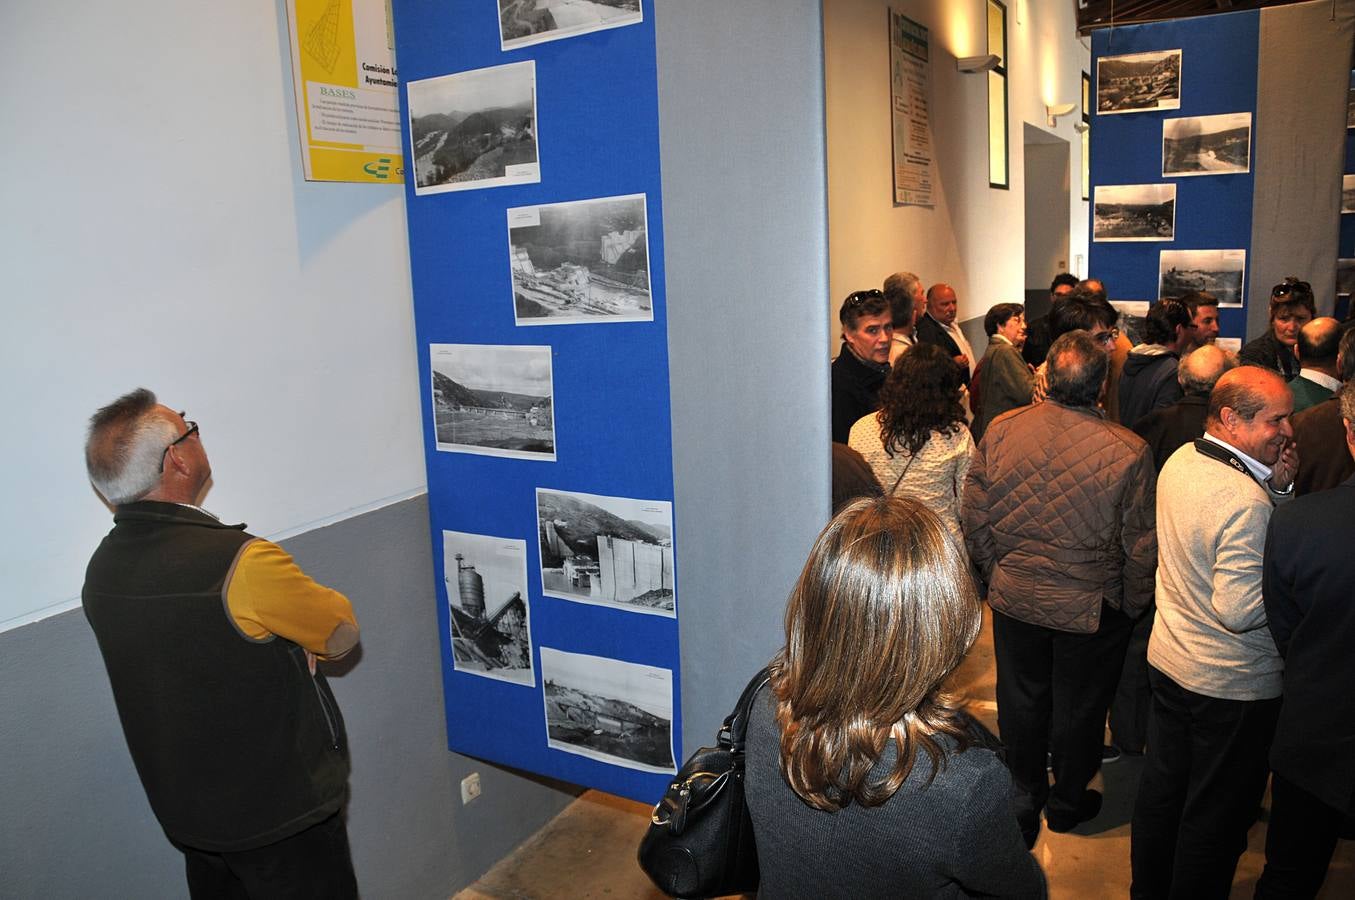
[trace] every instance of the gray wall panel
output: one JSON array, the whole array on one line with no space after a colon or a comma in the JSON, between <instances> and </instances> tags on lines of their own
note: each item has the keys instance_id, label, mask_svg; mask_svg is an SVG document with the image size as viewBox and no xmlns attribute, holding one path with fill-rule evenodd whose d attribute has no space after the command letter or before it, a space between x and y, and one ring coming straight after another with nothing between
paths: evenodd
<instances>
[{"instance_id":1,"label":"gray wall panel","mask_svg":"<svg viewBox=\"0 0 1355 900\"><path fill-rule=\"evenodd\" d=\"M684 749L707 744L745 681L782 642L782 615L789 590L829 509L829 451L828 330L823 313L827 291L827 226L822 27L819 0L690 1L655 5L658 65L673 436Z\"/></svg>"},{"instance_id":2,"label":"gray wall panel","mask_svg":"<svg viewBox=\"0 0 1355 900\"><path fill-rule=\"evenodd\" d=\"M574 790L450 753L446 748L434 587L426 498L420 497L293 538L283 544L313 577L348 594L355 604L364 633L359 656L331 667L331 683L346 717L353 759L349 829L360 886L365 898L445 898L476 878L566 805ZM0 836L0 897L186 897L181 860L162 835L148 807L125 746L96 644L81 612L75 611L0 635ZM464 808L459 801L459 780L473 770L482 774L483 796Z\"/></svg>"},{"instance_id":3,"label":"gray wall panel","mask_svg":"<svg viewBox=\"0 0 1355 900\"><path fill-rule=\"evenodd\" d=\"M1351 59L1352 25L1355 20L1355 0L1318 0L1261 10L1253 167L1255 178L1247 321L1247 339L1258 337L1268 328L1268 290L1290 273L1313 283L1321 314L1330 314L1334 297L1335 267L1338 254L1341 175L1344 169L1346 97Z\"/></svg>"}]
</instances>

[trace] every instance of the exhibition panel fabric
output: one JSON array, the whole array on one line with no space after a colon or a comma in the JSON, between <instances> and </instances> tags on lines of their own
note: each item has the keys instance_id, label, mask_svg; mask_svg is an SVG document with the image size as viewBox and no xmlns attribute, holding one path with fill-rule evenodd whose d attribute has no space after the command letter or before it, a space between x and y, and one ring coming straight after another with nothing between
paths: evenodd
<instances>
[{"instance_id":1,"label":"exhibition panel fabric","mask_svg":"<svg viewBox=\"0 0 1355 900\"><path fill-rule=\"evenodd\" d=\"M395 0L396 48L400 72L409 234L433 544L440 602L428 623L441 640L448 743L454 751L650 802L661 795L681 749L678 631L681 597L674 566L672 460L653 13L649 0L553 7L486 0Z\"/></svg>"}]
</instances>

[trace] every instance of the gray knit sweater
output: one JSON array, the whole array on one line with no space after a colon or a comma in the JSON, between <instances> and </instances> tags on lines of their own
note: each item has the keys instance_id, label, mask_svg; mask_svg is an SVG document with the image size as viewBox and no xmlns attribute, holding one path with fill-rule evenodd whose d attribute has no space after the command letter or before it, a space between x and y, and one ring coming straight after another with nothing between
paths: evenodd
<instances>
[{"instance_id":1,"label":"gray knit sweater","mask_svg":"<svg viewBox=\"0 0 1355 900\"><path fill-rule=\"evenodd\" d=\"M1263 547L1274 498L1270 492L1247 474L1200 453L1189 442L1170 456L1159 476L1157 495L1158 561L1155 592L1157 609L1148 650L1148 661L1182 687L1199 694L1220 699L1253 700L1273 698L1281 695L1282 664L1267 625L1261 590Z\"/></svg>"},{"instance_id":2,"label":"gray knit sweater","mask_svg":"<svg viewBox=\"0 0 1355 900\"><path fill-rule=\"evenodd\" d=\"M945 768L927 785L932 765L921 752L905 784L883 805L868 809L853 805L832 813L811 808L793 792L779 771L779 734L772 707L772 691L760 692L750 718L746 747L746 795L753 822L761 874L759 898L955 898L975 895L1008 898L1045 898L1045 881L1037 861L1027 852L1009 802L1010 775L994 753L976 746L957 754L949 742ZM881 770L894 764L894 746L891 741L880 763Z\"/></svg>"}]
</instances>

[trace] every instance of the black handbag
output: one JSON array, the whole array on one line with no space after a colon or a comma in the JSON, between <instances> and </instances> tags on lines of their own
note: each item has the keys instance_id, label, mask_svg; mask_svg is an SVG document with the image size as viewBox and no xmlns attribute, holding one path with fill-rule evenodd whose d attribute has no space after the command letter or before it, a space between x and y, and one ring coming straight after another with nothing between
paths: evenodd
<instances>
[{"instance_id":1,"label":"black handbag","mask_svg":"<svg viewBox=\"0 0 1355 900\"><path fill-rule=\"evenodd\" d=\"M686 761L653 811L650 825L638 848L639 865L660 889L676 898L697 898L755 892L760 879L752 823L745 804L744 745L749 713L755 696L769 681L766 667L749 682L718 733L716 747L701 747Z\"/></svg>"}]
</instances>

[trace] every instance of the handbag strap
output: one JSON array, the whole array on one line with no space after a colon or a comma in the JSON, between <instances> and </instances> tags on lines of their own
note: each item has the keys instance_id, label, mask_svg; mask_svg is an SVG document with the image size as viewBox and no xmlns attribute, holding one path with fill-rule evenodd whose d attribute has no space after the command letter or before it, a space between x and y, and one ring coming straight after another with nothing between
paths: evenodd
<instances>
[{"instance_id":1,"label":"handbag strap","mask_svg":"<svg viewBox=\"0 0 1355 900\"><path fill-rule=\"evenodd\" d=\"M908 471L916 457L916 454L912 454L909 459L903 470L899 475L894 484L890 490L889 495L893 497L899 485Z\"/></svg>"},{"instance_id":2,"label":"handbag strap","mask_svg":"<svg viewBox=\"0 0 1355 900\"><path fill-rule=\"evenodd\" d=\"M727 746L736 752L742 753L745 741L748 721L752 705L757 694L769 681L769 672L767 667L763 667L749 682L741 694L732 712L724 721L717 739L722 746Z\"/></svg>"}]
</instances>

